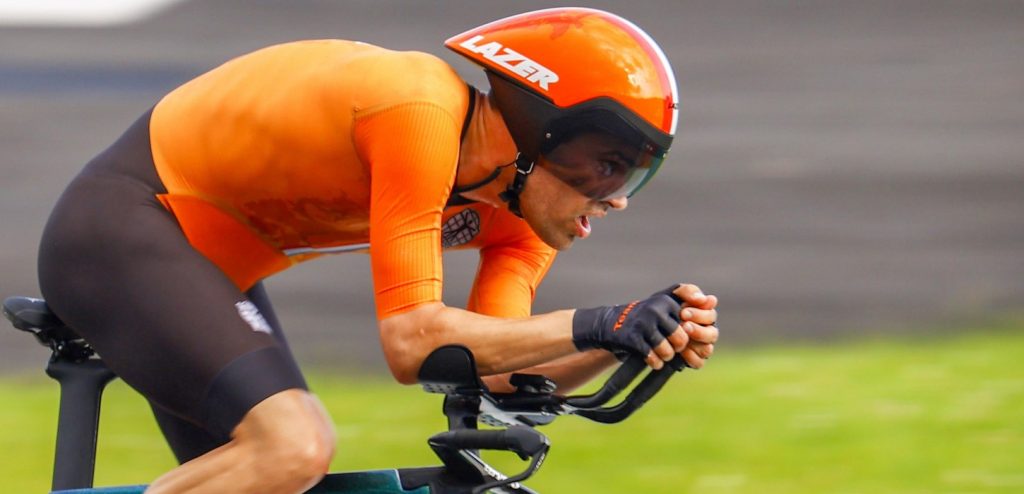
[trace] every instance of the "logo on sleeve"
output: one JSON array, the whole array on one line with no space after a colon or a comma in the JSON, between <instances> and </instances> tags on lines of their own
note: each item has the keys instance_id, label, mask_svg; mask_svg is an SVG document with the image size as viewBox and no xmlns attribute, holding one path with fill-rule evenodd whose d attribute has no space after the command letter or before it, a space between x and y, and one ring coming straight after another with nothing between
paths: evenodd
<instances>
[{"instance_id":1,"label":"logo on sleeve","mask_svg":"<svg viewBox=\"0 0 1024 494\"><path fill-rule=\"evenodd\" d=\"M480 231L480 218L478 212L473 209L469 208L454 215L445 222L442 226L442 248L449 248L454 247L468 243L478 235Z\"/></svg>"},{"instance_id":2,"label":"logo on sleeve","mask_svg":"<svg viewBox=\"0 0 1024 494\"><path fill-rule=\"evenodd\" d=\"M460 46L474 53L478 54L535 84L545 91L549 90L549 85L555 83L559 80L559 76L551 70L519 53L494 41L483 44L477 44L483 40L484 36L478 35L461 43Z\"/></svg>"}]
</instances>

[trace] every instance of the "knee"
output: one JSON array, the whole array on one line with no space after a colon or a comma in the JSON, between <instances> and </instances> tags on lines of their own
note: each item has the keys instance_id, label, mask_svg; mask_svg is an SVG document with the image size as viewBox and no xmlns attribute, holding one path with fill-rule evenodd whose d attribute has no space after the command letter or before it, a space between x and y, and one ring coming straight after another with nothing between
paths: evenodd
<instances>
[{"instance_id":1,"label":"knee","mask_svg":"<svg viewBox=\"0 0 1024 494\"><path fill-rule=\"evenodd\" d=\"M295 391L302 394L297 401L258 404L235 430L234 439L247 451L256 474L269 484L282 486L281 491L309 488L321 479L327 472L335 450L335 434L330 419L315 396L305 392ZM275 400L274 396L267 401Z\"/></svg>"},{"instance_id":2,"label":"knee","mask_svg":"<svg viewBox=\"0 0 1024 494\"><path fill-rule=\"evenodd\" d=\"M280 476L288 479L296 485L301 485L307 488L317 483L328 471L335 449L335 436L328 424L307 424L310 426L288 427L290 433L275 436L272 440L260 446L273 453L267 454L262 463L267 471L277 471Z\"/></svg>"}]
</instances>

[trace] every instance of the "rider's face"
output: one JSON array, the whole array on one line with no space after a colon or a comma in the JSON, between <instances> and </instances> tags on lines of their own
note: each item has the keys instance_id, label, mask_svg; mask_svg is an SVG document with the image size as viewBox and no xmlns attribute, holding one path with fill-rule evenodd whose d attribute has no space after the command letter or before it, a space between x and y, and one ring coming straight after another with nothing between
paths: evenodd
<instances>
[{"instance_id":1,"label":"rider's face","mask_svg":"<svg viewBox=\"0 0 1024 494\"><path fill-rule=\"evenodd\" d=\"M555 149L549 158L542 156L538 161L538 165L528 180L521 196L521 208L524 218L538 236L548 245L559 250L568 249L577 238L584 238L590 235L592 218L605 216L608 209L624 209L629 201L623 196L600 200L589 197L600 195L600 190L609 187L609 171L623 165L620 155L631 151L624 143L605 138L599 134L582 134ZM611 191L622 183L616 183L613 175Z\"/></svg>"},{"instance_id":2,"label":"rider's face","mask_svg":"<svg viewBox=\"0 0 1024 494\"><path fill-rule=\"evenodd\" d=\"M606 133L592 131L579 134L558 146L542 157L539 164L564 182L583 194L594 199L602 200L624 194L628 190L626 186L644 155L637 148L618 138Z\"/></svg>"}]
</instances>

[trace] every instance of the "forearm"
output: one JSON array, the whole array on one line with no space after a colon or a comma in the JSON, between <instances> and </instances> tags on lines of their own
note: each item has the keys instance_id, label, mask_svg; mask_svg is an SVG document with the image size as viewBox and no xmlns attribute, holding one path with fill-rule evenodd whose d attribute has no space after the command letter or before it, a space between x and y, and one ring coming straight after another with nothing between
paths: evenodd
<instances>
[{"instance_id":1,"label":"forearm","mask_svg":"<svg viewBox=\"0 0 1024 494\"><path fill-rule=\"evenodd\" d=\"M563 310L521 319L507 319L491 317L434 303L422 305L411 311L384 319L380 323L382 346L391 371L401 383L414 383L421 363L432 350L445 345L456 344L465 346L473 352L481 375L500 374L543 364L577 352L572 337L573 310Z\"/></svg>"},{"instance_id":2,"label":"forearm","mask_svg":"<svg viewBox=\"0 0 1024 494\"><path fill-rule=\"evenodd\" d=\"M554 381L557 385L557 392L561 394L567 394L588 382L604 371L618 363L614 356L608 352L600 350L594 350L563 357L551 362L515 371L517 373L542 375ZM512 372L485 377L484 380L490 390L498 392L510 392L514 390L509 382Z\"/></svg>"}]
</instances>

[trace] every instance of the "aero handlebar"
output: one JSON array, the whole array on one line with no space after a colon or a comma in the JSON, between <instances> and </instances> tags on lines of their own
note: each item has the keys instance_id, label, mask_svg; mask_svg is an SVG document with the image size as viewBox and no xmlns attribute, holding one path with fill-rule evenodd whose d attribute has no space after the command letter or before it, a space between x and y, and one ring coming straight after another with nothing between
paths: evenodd
<instances>
[{"instance_id":1,"label":"aero handlebar","mask_svg":"<svg viewBox=\"0 0 1024 494\"><path fill-rule=\"evenodd\" d=\"M687 367L682 357L678 354L661 369L649 371L617 406L604 405L627 389L648 367L640 356L629 357L594 394L564 397L554 394L556 384L543 376L514 374L509 382L517 389L512 393L491 393L480 379L472 353L462 346L446 346L433 351L422 364L418 377L425 391L446 394L444 411L448 418L450 430L433 436L428 443L450 471L465 477L478 477L481 481L474 493L496 488L497 492L532 493L518 482L531 476L539 468L550 446L547 438L533 427L548 424L560 415L577 415L599 423L615 423L626 419L660 391L672 376ZM522 473L509 477L498 472L481 459L477 450L500 450L513 452L531 463ZM477 430L478 421L504 429L490 430Z\"/></svg>"},{"instance_id":2,"label":"aero handlebar","mask_svg":"<svg viewBox=\"0 0 1024 494\"><path fill-rule=\"evenodd\" d=\"M660 369L651 371L629 394L622 402L615 406L602 408L603 405L627 387L647 367L645 361L639 357L631 357L623 363L601 389L592 395L566 398L566 405L575 408L575 414L600 423L617 423L627 418L661 390L675 372L680 372L687 367L681 355L677 354Z\"/></svg>"},{"instance_id":3,"label":"aero handlebar","mask_svg":"<svg viewBox=\"0 0 1024 494\"><path fill-rule=\"evenodd\" d=\"M495 450L510 451L515 453L525 460L547 450L550 444L547 438L524 426L516 426L503 430L484 430L466 429L443 432L430 438L429 445L469 450Z\"/></svg>"}]
</instances>

